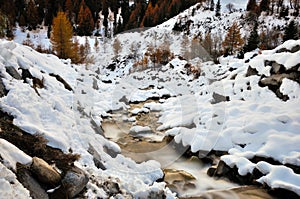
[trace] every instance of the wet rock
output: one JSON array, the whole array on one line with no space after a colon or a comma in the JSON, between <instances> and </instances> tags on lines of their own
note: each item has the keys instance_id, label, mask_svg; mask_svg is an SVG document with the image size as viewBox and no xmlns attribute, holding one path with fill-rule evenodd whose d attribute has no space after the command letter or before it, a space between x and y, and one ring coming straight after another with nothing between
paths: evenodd
<instances>
[{"instance_id":1,"label":"wet rock","mask_svg":"<svg viewBox=\"0 0 300 199\"><path fill-rule=\"evenodd\" d=\"M49 198L47 193L46 192L40 185L32 176L31 172L29 170L26 166L19 163L17 163L17 178L24 187L29 190L30 194L30 196L34 199L47 199Z\"/></svg>"},{"instance_id":2,"label":"wet rock","mask_svg":"<svg viewBox=\"0 0 300 199\"><path fill-rule=\"evenodd\" d=\"M8 92L5 87L5 86L1 77L0 78L0 97L6 96Z\"/></svg>"},{"instance_id":3,"label":"wet rock","mask_svg":"<svg viewBox=\"0 0 300 199\"><path fill-rule=\"evenodd\" d=\"M5 69L6 67L6 72L14 78L18 80L21 80L22 79L21 75L17 72L15 68L11 66L6 66Z\"/></svg>"},{"instance_id":4,"label":"wet rock","mask_svg":"<svg viewBox=\"0 0 300 199\"><path fill-rule=\"evenodd\" d=\"M32 160L31 170L35 175L39 181L48 185L57 185L61 181L61 177L59 173L46 162L44 160L37 157L33 157Z\"/></svg>"},{"instance_id":5,"label":"wet rock","mask_svg":"<svg viewBox=\"0 0 300 199\"><path fill-rule=\"evenodd\" d=\"M183 170L168 169L164 169L165 176L164 177L164 181L169 182L167 183L172 184L176 181L178 182L181 181L185 182L197 179L191 174Z\"/></svg>"},{"instance_id":6,"label":"wet rock","mask_svg":"<svg viewBox=\"0 0 300 199\"><path fill-rule=\"evenodd\" d=\"M211 177L213 177L214 176L217 169L217 166L215 165L211 166L207 171L207 175Z\"/></svg>"},{"instance_id":7,"label":"wet rock","mask_svg":"<svg viewBox=\"0 0 300 199\"><path fill-rule=\"evenodd\" d=\"M89 181L88 177L84 172L84 171L75 166L66 172L66 173L63 179L62 180L62 184L69 198L72 198L81 192Z\"/></svg>"}]
</instances>

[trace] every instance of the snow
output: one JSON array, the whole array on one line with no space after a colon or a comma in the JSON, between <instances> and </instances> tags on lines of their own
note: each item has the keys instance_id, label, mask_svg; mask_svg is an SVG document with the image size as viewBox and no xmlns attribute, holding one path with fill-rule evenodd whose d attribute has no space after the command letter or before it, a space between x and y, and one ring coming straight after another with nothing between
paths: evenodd
<instances>
[{"instance_id":1,"label":"snow","mask_svg":"<svg viewBox=\"0 0 300 199\"><path fill-rule=\"evenodd\" d=\"M68 60L60 60L56 57L52 55L42 54L36 52L28 47L11 42L0 40L0 45L1 49L0 56L0 68L4 83L9 92L6 96L0 99L0 106L2 110L14 116L13 123L25 131L32 134L42 134L48 141L48 145L62 150L67 153L71 148L74 153L78 153L82 156L76 165L89 173L90 176L98 176L95 180L89 183L88 187L95 187L98 182L109 180L111 178L119 180L120 187L136 197L140 195L144 195L153 189L157 189L165 191L169 198L173 198L175 194L169 192L164 183L153 183L158 179L163 178L163 173L158 162L154 161L149 161L138 164L120 154L116 157L112 157L107 153L107 149L120 153L120 147L116 144L108 140L95 132L91 125L92 119L96 124L101 125L102 120L101 115L107 115L108 110L115 110L121 107L127 108L125 104L111 100L119 96L117 92L113 93L111 91L115 89L117 85L103 83L97 74L87 69L83 66L71 65ZM33 89L32 80L28 79L26 81L13 79L5 70L5 66L13 66L20 74L22 69L28 69L33 76L43 80L44 88L39 88ZM29 158L8 144L3 145L1 140L1 154L5 160L10 161L10 166L14 168L15 162L18 161L25 163L30 163ZM90 147L94 148L100 156L106 170L101 170L95 166L92 155L88 151ZM73 91L66 90L64 85L49 74L56 74L63 78L73 89ZM97 188L96 193L88 191L87 194L91 198L95 198L97 194L103 195L104 191L102 188ZM92 87L94 79L98 83L99 91Z\"/></svg>"},{"instance_id":2,"label":"snow","mask_svg":"<svg viewBox=\"0 0 300 199\"><path fill-rule=\"evenodd\" d=\"M131 127L129 132L132 134L146 133L151 132L151 128L147 126L133 126L132 129Z\"/></svg>"},{"instance_id":3,"label":"snow","mask_svg":"<svg viewBox=\"0 0 300 199\"><path fill-rule=\"evenodd\" d=\"M139 113L149 113L149 109L145 108L136 108L134 109L130 112L134 115L137 115Z\"/></svg>"},{"instance_id":4,"label":"snow","mask_svg":"<svg viewBox=\"0 0 300 199\"><path fill-rule=\"evenodd\" d=\"M30 195L29 191L23 187L23 186L17 179L15 175L12 171L8 169L1 163L0 164L0 198L12 198L27 199L31 198Z\"/></svg>"},{"instance_id":5,"label":"snow","mask_svg":"<svg viewBox=\"0 0 300 199\"><path fill-rule=\"evenodd\" d=\"M18 162L22 164L31 164L32 160L32 158L19 149L17 147L5 140L0 138L0 154L2 158L5 165L6 166L13 169L15 172L16 170L16 163Z\"/></svg>"},{"instance_id":6,"label":"snow","mask_svg":"<svg viewBox=\"0 0 300 199\"><path fill-rule=\"evenodd\" d=\"M257 180L259 182L263 184L264 183L271 187L272 188L281 188L289 190L294 192L299 195L300 195L300 175L293 172L293 170L284 166L274 166L269 164L265 162L261 162L257 163L257 168L266 175Z\"/></svg>"}]
</instances>

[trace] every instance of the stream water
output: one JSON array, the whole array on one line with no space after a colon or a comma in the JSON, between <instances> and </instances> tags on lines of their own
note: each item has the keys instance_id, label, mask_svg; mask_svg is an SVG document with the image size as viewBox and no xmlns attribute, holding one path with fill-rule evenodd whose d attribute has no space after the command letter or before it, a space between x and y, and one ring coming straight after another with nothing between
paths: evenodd
<instances>
[{"instance_id":1,"label":"stream water","mask_svg":"<svg viewBox=\"0 0 300 199\"><path fill-rule=\"evenodd\" d=\"M212 190L222 190L239 186L223 179L217 179L209 177L206 173L210 165L204 164L201 160L196 157L186 157L182 156L183 152L174 148L174 145L170 144L166 138L164 138L164 132L160 132L156 130L159 125L158 122L159 112L155 112L132 114L131 111L136 108L142 108L145 102L138 104L131 104L131 107L127 110L117 111L111 114L111 116L103 121L102 126L106 137L120 145L123 155L131 158L137 162L141 162L149 160L156 160L160 163L165 175L164 180L167 184L169 188L177 193L179 197L195 197ZM129 134L130 130L133 125L148 126L151 128L151 132L136 134Z\"/></svg>"}]
</instances>

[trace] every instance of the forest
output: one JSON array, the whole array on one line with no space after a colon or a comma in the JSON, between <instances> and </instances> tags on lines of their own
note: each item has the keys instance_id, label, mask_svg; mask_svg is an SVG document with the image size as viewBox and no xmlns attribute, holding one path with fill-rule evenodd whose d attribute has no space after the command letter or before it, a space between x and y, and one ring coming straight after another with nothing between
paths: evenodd
<instances>
[{"instance_id":1,"label":"forest","mask_svg":"<svg viewBox=\"0 0 300 199\"><path fill-rule=\"evenodd\" d=\"M99 33L92 31L98 30L103 26L106 31L106 35L110 31L117 33L135 28L144 27L149 27L154 26L176 15L189 7L203 0L136 0L132 3L127 0L14 0L13 2L5 0L0 0L0 4L1 16L6 18L6 22L5 25L11 32L16 23L23 27L28 27L29 30L36 29L39 25L43 25L51 27L53 19L60 10L66 13L73 27L75 33L80 36L86 35L87 36ZM109 24L113 24L113 26L109 26ZM100 13L103 18L100 18ZM49 27L49 34L51 30Z\"/></svg>"}]
</instances>

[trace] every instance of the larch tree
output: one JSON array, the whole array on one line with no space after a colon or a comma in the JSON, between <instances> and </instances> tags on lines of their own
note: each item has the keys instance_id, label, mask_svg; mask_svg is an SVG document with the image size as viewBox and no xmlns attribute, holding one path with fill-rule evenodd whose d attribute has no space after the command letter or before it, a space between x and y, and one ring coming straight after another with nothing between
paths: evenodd
<instances>
[{"instance_id":1,"label":"larch tree","mask_svg":"<svg viewBox=\"0 0 300 199\"><path fill-rule=\"evenodd\" d=\"M51 38L50 38L53 50L57 56L63 59L71 58L75 57L72 49L73 47L72 37L73 35L73 30L70 22L67 17L65 13L61 11L59 11L56 16L53 20L51 36Z\"/></svg>"},{"instance_id":2,"label":"larch tree","mask_svg":"<svg viewBox=\"0 0 300 199\"><path fill-rule=\"evenodd\" d=\"M240 28L237 23L238 22L234 22L232 26L229 29L222 44L223 47L225 51L225 53L229 53L227 54L232 55L236 52L243 46L244 42L241 36L240 29Z\"/></svg>"}]
</instances>

